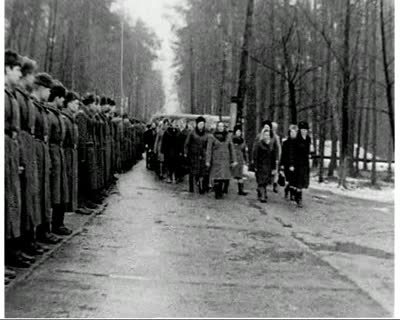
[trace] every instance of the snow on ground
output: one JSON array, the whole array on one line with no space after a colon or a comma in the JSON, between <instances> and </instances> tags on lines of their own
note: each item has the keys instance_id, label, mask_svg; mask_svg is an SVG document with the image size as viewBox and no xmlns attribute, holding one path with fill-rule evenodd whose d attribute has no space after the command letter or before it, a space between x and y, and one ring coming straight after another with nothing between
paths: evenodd
<instances>
[{"instance_id":1,"label":"snow on ground","mask_svg":"<svg viewBox=\"0 0 400 320\"><path fill-rule=\"evenodd\" d=\"M346 177L347 189L338 186L338 182L333 180L326 180L322 183L318 183L318 175L311 173L310 182L310 188L324 191L328 191L333 193L339 195L361 199L372 200L370 199L386 203L394 203L394 182L386 182L379 179L379 188L373 188L370 186L368 178L356 178ZM246 166L244 168L244 175L249 179L255 179L255 175L254 172L250 172Z\"/></svg>"},{"instance_id":2,"label":"snow on ground","mask_svg":"<svg viewBox=\"0 0 400 320\"><path fill-rule=\"evenodd\" d=\"M338 183L335 181L325 181L319 184L317 176L311 177L310 188L331 192L335 194L350 197L361 199L370 200L372 199L376 201L388 203L394 203L394 187L393 183L388 183L381 181L379 183L379 189L375 188L368 187L368 180L362 179L347 178L347 189L342 187L338 187Z\"/></svg>"}]
</instances>

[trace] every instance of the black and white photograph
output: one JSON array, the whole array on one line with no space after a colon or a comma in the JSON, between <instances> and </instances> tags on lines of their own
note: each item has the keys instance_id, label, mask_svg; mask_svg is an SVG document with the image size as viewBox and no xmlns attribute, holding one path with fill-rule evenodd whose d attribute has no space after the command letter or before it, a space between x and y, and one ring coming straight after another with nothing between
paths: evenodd
<instances>
[{"instance_id":1,"label":"black and white photograph","mask_svg":"<svg viewBox=\"0 0 400 320\"><path fill-rule=\"evenodd\" d=\"M3 0L1 6L4 60L4 137L2 144L3 254L2 318L392 318L400 315L395 277L399 219L395 213L395 137L395 0Z\"/></svg>"}]
</instances>

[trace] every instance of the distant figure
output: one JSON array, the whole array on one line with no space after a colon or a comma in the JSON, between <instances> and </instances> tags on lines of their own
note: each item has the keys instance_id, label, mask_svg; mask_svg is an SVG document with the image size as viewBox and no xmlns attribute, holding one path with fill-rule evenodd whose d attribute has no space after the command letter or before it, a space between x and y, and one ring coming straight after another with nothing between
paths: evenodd
<instances>
[{"instance_id":1,"label":"distant figure","mask_svg":"<svg viewBox=\"0 0 400 320\"><path fill-rule=\"evenodd\" d=\"M238 188L238 195L244 196L248 193L244 191L243 170L244 165L248 162L248 149L246 145L242 136L242 130L240 126L235 126L234 131L234 135L232 139L233 144L235 149L236 156L238 164L232 169L232 175L235 180L237 180Z\"/></svg>"},{"instance_id":2,"label":"distant figure","mask_svg":"<svg viewBox=\"0 0 400 320\"><path fill-rule=\"evenodd\" d=\"M259 201L263 203L267 202L267 185L271 183L271 174L274 175L276 170L278 154L278 149L276 145L273 140L273 136L270 124L266 124L265 128L261 132L259 140L255 142L253 149L253 158L256 178L257 184L257 192Z\"/></svg>"},{"instance_id":3,"label":"distant figure","mask_svg":"<svg viewBox=\"0 0 400 320\"><path fill-rule=\"evenodd\" d=\"M277 145L278 151L278 162L280 161L282 150L281 143L281 139L277 132L278 126L279 125L275 122L272 122L272 125L273 139L275 139ZM278 193L278 179L279 175L278 168L276 168L276 172L274 176L273 177L273 191L274 193Z\"/></svg>"},{"instance_id":4,"label":"distant figure","mask_svg":"<svg viewBox=\"0 0 400 320\"><path fill-rule=\"evenodd\" d=\"M189 192L194 192L194 183L198 186L199 193L202 194L208 191L208 169L206 165L206 151L207 147L208 135L205 129L205 125L206 121L204 117L200 116L196 119L196 125L194 129L188 135L185 142L184 149L184 155L188 160L190 168L189 173Z\"/></svg>"},{"instance_id":5,"label":"distant figure","mask_svg":"<svg viewBox=\"0 0 400 320\"><path fill-rule=\"evenodd\" d=\"M164 156L161 151L162 139L163 135L165 131L168 128L169 124L169 120L167 119L162 120L164 121L160 121L158 129L154 147L157 159L157 171L158 177L162 180L164 177L165 172L163 171L165 170L164 165Z\"/></svg>"},{"instance_id":6,"label":"distant figure","mask_svg":"<svg viewBox=\"0 0 400 320\"><path fill-rule=\"evenodd\" d=\"M154 146L157 134L156 129L156 125L153 121L152 123L148 125L147 129L144 134L144 140L146 155L146 168L150 170L154 169Z\"/></svg>"},{"instance_id":7,"label":"distant figure","mask_svg":"<svg viewBox=\"0 0 400 320\"><path fill-rule=\"evenodd\" d=\"M295 200L295 190L293 185L295 181L295 172L296 152L296 148L298 129L297 125L290 125L289 128L288 137L282 144L282 153L280 163L280 169L284 172L287 183L285 190L285 199L290 195L290 200Z\"/></svg>"},{"instance_id":8,"label":"distant figure","mask_svg":"<svg viewBox=\"0 0 400 320\"><path fill-rule=\"evenodd\" d=\"M223 196L224 185L227 185L231 177L231 166L233 167L237 165L236 159L236 155L233 144L222 121L217 123L216 131L211 135L209 135L207 145L206 165L210 168L210 178L213 182L216 199L221 199Z\"/></svg>"},{"instance_id":9,"label":"distant figure","mask_svg":"<svg viewBox=\"0 0 400 320\"><path fill-rule=\"evenodd\" d=\"M177 126L177 122L174 120L172 120L169 127L165 131L162 138L161 147L161 152L164 156L164 161L165 167L167 174L167 183L176 183L176 175L178 166L179 154L180 150L179 145L179 130Z\"/></svg>"},{"instance_id":10,"label":"distant figure","mask_svg":"<svg viewBox=\"0 0 400 320\"><path fill-rule=\"evenodd\" d=\"M298 207L302 208L302 189L307 189L309 186L310 174L309 157L310 153L311 139L308 134L309 127L307 122L303 121L299 123L299 131L296 140L296 158L294 169L295 167L295 172L294 187L296 188L295 193L295 199Z\"/></svg>"}]
</instances>

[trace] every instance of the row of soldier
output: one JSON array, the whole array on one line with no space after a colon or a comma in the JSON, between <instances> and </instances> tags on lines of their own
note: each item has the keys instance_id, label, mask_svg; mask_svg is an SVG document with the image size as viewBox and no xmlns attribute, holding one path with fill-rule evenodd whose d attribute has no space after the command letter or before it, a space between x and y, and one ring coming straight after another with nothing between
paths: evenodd
<instances>
[{"instance_id":1,"label":"row of soldier","mask_svg":"<svg viewBox=\"0 0 400 320\"><path fill-rule=\"evenodd\" d=\"M35 261L35 257L50 249L49 245L55 244L61 241L63 236L71 235L72 230L64 224L65 212L74 212L82 214L92 214L101 204L116 179L114 175L128 170L142 157L143 149L142 138L144 129L140 122L120 113L113 99L88 93L81 97L75 91L69 91L59 82L46 73L37 73L37 62L27 57L23 57L8 49L5 53L5 239L6 282L16 276L12 268L27 268Z\"/></svg>"}]
</instances>

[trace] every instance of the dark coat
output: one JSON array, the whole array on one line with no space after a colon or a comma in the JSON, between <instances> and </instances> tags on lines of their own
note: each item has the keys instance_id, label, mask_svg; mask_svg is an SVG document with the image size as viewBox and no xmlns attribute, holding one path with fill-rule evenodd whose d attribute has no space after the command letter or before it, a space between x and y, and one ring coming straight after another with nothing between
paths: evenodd
<instances>
[{"instance_id":1,"label":"dark coat","mask_svg":"<svg viewBox=\"0 0 400 320\"><path fill-rule=\"evenodd\" d=\"M84 174L88 175L88 180L89 192L93 191L98 189L98 185L97 176L98 172L97 159L97 153L96 122L95 115L92 111L87 108L82 109L86 113L87 119L87 125L86 160L86 170Z\"/></svg>"},{"instance_id":2,"label":"dark coat","mask_svg":"<svg viewBox=\"0 0 400 320\"><path fill-rule=\"evenodd\" d=\"M311 138L308 136L304 140L299 131L296 141L296 148L295 155L296 153L295 162L295 179L294 186L299 189L308 188L310 180L310 168L309 159L311 142Z\"/></svg>"},{"instance_id":3,"label":"dark coat","mask_svg":"<svg viewBox=\"0 0 400 320\"><path fill-rule=\"evenodd\" d=\"M187 137L184 146L184 153L189 161L190 169L190 173L196 178L207 176L209 171L206 165L206 154L207 148L208 134L205 130L201 134L196 128L187 135Z\"/></svg>"},{"instance_id":4,"label":"dark coat","mask_svg":"<svg viewBox=\"0 0 400 320\"><path fill-rule=\"evenodd\" d=\"M69 200L66 207L67 211L73 212L77 210L78 202L78 154L77 150L78 140L78 128L75 122L75 118L70 110L63 110L62 117L65 123L65 129L64 149L66 165L66 169L68 185L69 196Z\"/></svg>"},{"instance_id":5,"label":"dark coat","mask_svg":"<svg viewBox=\"0 0 400 320\"><path fill-rule=\"evenodd\" d=\"M289 168L293 166L294 167L295 167L296 157L296 139L294 139L288 138L287 140L283 141L282 146L282 151L280 163L280 166L284 171L286 179L291 185L294 183L295 173L294 171L290 171Z\"/></svg>"},{"instance_id":6,"label":"dark coat","mask_svg":"<svg viewBox=\"0 0 400 320\"><path fill-rule=\"evenodd\" d=\"M19 147L17 138L20 128L19 108L14 93L7 89L5 89L5 139L4 150L5 188L5 236L7 240L19 237L21 229L21 192L19 174Z\"/></svg>"},{"instance_id":7,"label":"dark coat","mask_svg":"<svg viewBox=\"0 0 400 320\"><path fill-rule=\"evenodd\" d=\"M37 167L34 132L35 108L29 94L19 87L16 91L17 102L20 108L21 124L21 129L19 135L20 157L20 166L25 168L20 176L21 188L21 230L27 232L32 230L41 223L41 213L39 209L38 199L39 199L38 189L39 181Z\"/></svg>"},{"instance_id":8,"label":"dark coat","mask_svg":"<svg viewBox=\"0 0 400 320\"><path fill-rule=\"evenodd\" d=\"M271 176L272 170L276 169L276 162L278 158L278 153L279 151L276 143L271 139L270 143L268 144L261 140L259 140L254 144L253 149L253 158L256 178L258 186L265 186L271 183Z\"/></svg>"},{"instance_id":9,"label":"dark coat","mask_svg":"<svg viewBox=\"0 0 400 320\"><path fill-rule=\"evenodd\" d=\"M214 133L213 135L209 135L207 145L206 159L206 163L210 163L210 180L229 180L231 177L231 167L232 163L236 162L236 154L230 137L226 131L224 139L218 139L217 137L218 133Z\"/></svg>"},{"instance_id":10,"label":"dark coat","mask_svg":"<svg viewBox=\"0 0 400 320\"><path fill-rule=\"evenodd\" d=\"M53 108L49 108L48 118L49 124L49 146L51 161L51 173L50 177L52 201L52 205L67 204L69 200L68 182L67 177L65 155L62 147L65 136L65 125L60 112Z\"/></svg>"},{"instance_id":11,"label":"dark coat","mask_svg":"<svg viewBox=\"0 0 400 320\"><path fill-rule=\"evenodd\" d=\"M147 149L153 150L154 148L155 141L156 137L157 134L155 129L149 129L144 132L144 138L143 136L144 142L145 146L146 144Z\"/></svg>"},{"instance_id":12,"label":"dark coat","mask_svg":"<svg viewBox=\"0 0 400 320\"><path fill-rule=\"evenodd\" d=\"M38 191L39 197L38 206L41 213L41 224L47 224L51 222L51 216L52 212L51 205L50 177L51 167L51 162L48 141L49 128L48 121L47 112L42 103L32 98L35 108L35 147L36 155L37 173L39 181Z\"/></svg>"},{"instance_id":13,"label":"dark coat","mask_svg":"<svg viewBox=\"0 0 400 320\"><path fill-rule=\"evenodd\" d=\"M238 164L234 167L232 169L232 176L237 179L242 179L243 177L243 169L244 165L248 160L248 150L247 146L242 138L234 137L233 136L232 140L235 150L237 162Z\"/></svg>"},{"instance_id":14,"label":"dark coat","mask_svg":"<svg viewBox=\"0 0 400 320\"><path fill-rule=\"evenodd\" d=\"M164 160L167 166L169 166L173 164L177 164L181 151L182 151L179 144L179 129L170 127L164 132L161 145L161 153L164 154Z\"/></svg>"}]
</instances>

